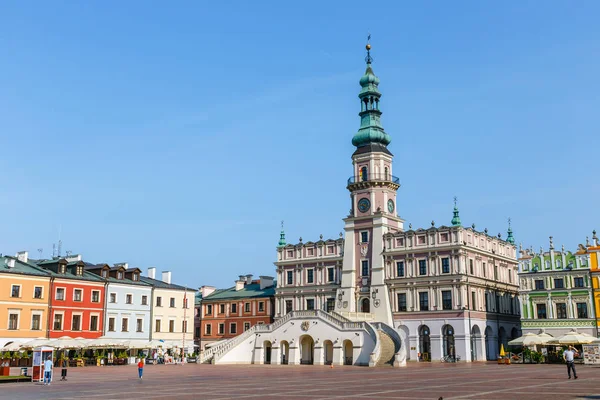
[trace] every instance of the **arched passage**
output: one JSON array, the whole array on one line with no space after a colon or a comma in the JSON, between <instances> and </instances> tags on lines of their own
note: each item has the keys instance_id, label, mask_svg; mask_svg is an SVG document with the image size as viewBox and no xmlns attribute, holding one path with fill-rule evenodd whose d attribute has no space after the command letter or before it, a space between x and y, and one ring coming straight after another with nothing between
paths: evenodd
<instances>
[{"instance_id":1,"label":"arched passage","mask_svg":"<svg viewBox=\"0 0 600 400\"><path fill-rule=\"evenodd\" d=\"M518 329L515 327L513 327L511 331L511 335L510 340L516 339L517 338L521 336Z\"/></svg>"},{"instance_id":2,"label":"arched passage","mask_svg":"<svg viewBox=\"0 0 600 400\"><path fill-rule=\"evenodd\" d=\"M289 363L289 343L286 341L282 341L280 342L281 360L281 364L285 364L284 365Z\"/></svg>"},{"instance_id":3,"label":"arched passage","mask_svg":"<svg viewBox=\"0 0 600 400\"><path fill-rule=\"evenodd\" d=\"M450 356L455 357L456 354L455 349L455 340L454 333L455 335L454 328L450 325L445 325L442 327L443 345L443 356Z\"/></svg>"},{"instance_id":4,"label":"arched passage","mask_svg":"<svg viewBox=\"0 0 600 400\"><path fill-rule=\"evenodd\" d=\"M264 359L263 360L264 364L271 364L271 354L272 350L271 343L270 341L264 341L263 344Z\"/></svg>"},{"instance_id":5,"label":"arched passage","mask_svg":"<svg viewBox=\"0 0 600 400\"><path fill-rule=\"evenodd\" d=\"M419 328L419 351L421 354L421 359L424 361L431 361L431 348L430 331L429 327L425 325L421 325Z\"/></svg>"},{"instance_id":6,"label":"arched passage","mask_svg":"<svg viewBox=\"0 0 600 400\"><path fill-rule=\"evenodd\" d=\"M489 326L487 326L485 331L486 349L486 359L489 360L495 360L496 358L496 350L494 335L492 328Z\"/></svg>"},{"instance_id":7,"label":"arched passage","mask_svg":"<svg viewBox=\"0 0 600 400\"><path fill-rule=\"evenodd\" d=\"M351 341L346 339L343 343L343 347L344 365L353 365L353 345Z\"/></svg>"},{"instance_id":8,"label":"arched passage","mask_svg":"<svg viewBox=\"0 0 600 400\"><path fill-rule=\"evenodd\" d=\"M479 326L473 325L471 332L471 361L476 361L480 359L482 355L482 337L481 332Z\"/></svg>"},{"instance_id":9,"label":"arched passage","mask_svg":"<svg viewBox=\"0 0 600 400\"><path fill-rule=\"evenodd\" d=\"M301 364L307 364L312 365L314 362L314 341L312 337L308 335L303 335L300 340Z\"/></svg>"},{"instance_id":10,"label":"arched passage","mask_svg":"<svg viewBox=\"0 0 600 400\"><path fill-rule=\"evenodd\" d=\"M361 303L361 311L364 313L370 313L370 299L368 298L364 298Z\"/></svg>"},{"instance_id":11,"label":"arched passage","mask_svg":"<svg viewBox=\"0 0 600 400\"><path fill-rule=\"evenodd\" d=\"M502 345L503 345L505 350L507 349L508 341L507 335L506 331L504 327L500 327L498 337L498 352L499 352Z\"/></svg>"},{"instance_id":12,"label":"arched passage","mask_svg":"<svg viewBox=\"0 0 600 400\"><path fill-rule=\"evenodd\" d=\"M333 345L332 341L328 340L325 340L323 344L324 350L324 364L327 365L331 365L333 362Z\"/></svg>"}]
</instances>

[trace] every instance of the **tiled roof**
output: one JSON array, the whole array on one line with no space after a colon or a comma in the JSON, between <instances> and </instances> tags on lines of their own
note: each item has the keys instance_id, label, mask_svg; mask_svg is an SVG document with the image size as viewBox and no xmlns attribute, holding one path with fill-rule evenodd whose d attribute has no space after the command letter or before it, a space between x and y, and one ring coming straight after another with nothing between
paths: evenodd
<instances>
[{"instance_id":1,"label":"tiled roof","mask_svg":"<svg viewBox=\"0 0 600 400\"><path fill-rule=\"evenodd\" d=\"M20 261L14 257L0 256L0 273L6 273L28 275L43 276L50 277L50 274L42 268L35 265L29 263L25 263ZM15 260L15 264L14 268L9 268L6 264L10 258L11 259Z\"/></svg>"},{"instance_id":2,"label":"tiled roof","mask_svg":"<svg viewBox=\"0 0 600 400\"><path fill-rule=\"evenodd\" d=\"M140 281L155 287L158 288L165 289L182 290L186 290L191 291L196 293L197 289L186 288L186 287L178 285L172 284L168 284L160 280L153 279L148 277L140 276Z\"/></svg>"},{"instance_id":3,"label":"tiled roof","mask_svg":"<svg viewBox=\"0 0 600 400\"><path fill-rule=\"evenodd\" d=\"M241 289L237 291L235 290L235 286L227 289L219 289L202 299L203 302L219 300L224 300L248 298L253 298L270 297L275 295L276 282L274 280L273 285L262 290L260 288L260 283L254 283L246 285Z\"/></svg>"},{"instance_id":4,"label":"tiled roof","mask_svg":"<svg viewBox=\"0 0 600 400\"><path fill-rule=\"evenodd\" d=\"M82 280L100 282L105 281L101 277L88 271L84 270L82 276L78 276L70 272L68 267L65 274L60 274L53 271L49 269L43 268L50 265L58 263L59 259L54 259L52 260L28 260L36 264L37 267L41 269L45 272L50 276L55 278L68 279ZM71 266L77 264L77 262L69 263L66 265Z\"/></svg>"}]
</instances>

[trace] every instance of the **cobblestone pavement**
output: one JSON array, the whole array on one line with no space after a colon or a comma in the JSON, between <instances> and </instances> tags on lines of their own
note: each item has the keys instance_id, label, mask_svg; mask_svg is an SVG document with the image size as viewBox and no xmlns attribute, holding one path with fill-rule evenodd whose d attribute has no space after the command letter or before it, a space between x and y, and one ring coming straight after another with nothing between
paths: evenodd
<instances>
[{"instance_id":1,"label":"cobblestone pavement","mask_svg":"<svg viewBox=\"0 0 600 400\"><path fill-rule=\"evenodd\" d=\"M567 380L566 367L562 365L499 365L491 363L459 363L455 364L437 363L414 363L405 368L331 367L322 366L198 365L146 365L143 381L138 380L136 366L90 367L69 369L67 382L55 381L49 386L33 383L20 383L0 384L0 399L137 399L284 399L288 400L305 399L434 399L521 399L600 399L600 366L578 366L579 380Z\"/></svg>"}]
</instances>

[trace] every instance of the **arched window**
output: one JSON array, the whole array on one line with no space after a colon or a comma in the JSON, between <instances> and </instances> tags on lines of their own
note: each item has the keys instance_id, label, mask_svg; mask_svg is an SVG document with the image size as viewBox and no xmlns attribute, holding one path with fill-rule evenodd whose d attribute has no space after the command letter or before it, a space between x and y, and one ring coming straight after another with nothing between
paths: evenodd
<instances>
[{"instance_id":1,"label":"arched window","mask_svg":"<svg viewBox=\"0 0 600 400\"><path fill-rule=\"evenodd\" d=\"M385 167L384 172L386 182L388 179L389 181L389 171L388 167Z\"/></svg>"},{"instance_id":2,"label":"arched window","mask_svg":"<svg viewBox=\"0 0 600 400\"><path fill-rule=\"evenodd\" d=\"M363 181L363 182L368 180L367 167L365 166L360 169L360 180Z\"/></svg>"}]
</instances>

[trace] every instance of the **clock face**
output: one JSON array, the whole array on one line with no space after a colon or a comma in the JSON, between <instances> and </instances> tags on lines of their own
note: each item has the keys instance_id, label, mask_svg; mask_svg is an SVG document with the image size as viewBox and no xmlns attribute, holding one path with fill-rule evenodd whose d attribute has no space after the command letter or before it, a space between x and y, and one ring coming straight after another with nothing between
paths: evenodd
<instances>
[{"instance_id":1,"label":"clock face","mask_svg":"<svg viewBox=\"0 0 600 400\"><path fill-rule=\"evenodd\" d=\"M370 203L369 199L365 198L363 198L359 200L358 204L358 208L360 212L365 213L370 209Z\"/></svg>"},{"instance_id":2,"label":"clock face","mask_svg":"<svg viewBox=\"0 0 600 400\"><path fill-rule=\"evenodd\" d=\"M387 203L389 213L393 213L395 208L393 200L389 199Z\"/></svg>"}]
</instances>

